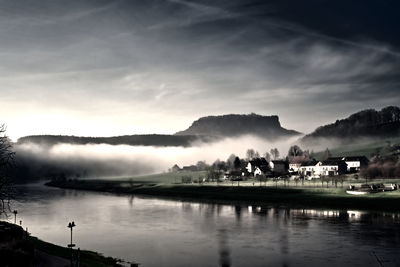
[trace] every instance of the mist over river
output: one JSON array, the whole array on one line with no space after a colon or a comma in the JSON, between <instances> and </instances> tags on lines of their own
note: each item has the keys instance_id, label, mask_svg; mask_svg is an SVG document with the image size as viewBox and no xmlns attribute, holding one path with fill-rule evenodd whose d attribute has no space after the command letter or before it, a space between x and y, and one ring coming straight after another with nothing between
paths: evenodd
<instances>
[{"instance_id":1,"label":"mist over river","mask_svg":"<svg viewBox=\"0 0 400 267\"><path fill-rule=\"evenodd\" d=\"M17 199L12 208L18 210L18 221L34 235L46 241L65 246L69 243L70 232L67 226L68 222L75 220L74 241L81 249L97 251L105 255L141 263L143 267L154 266L319 266L379 266L379 261L385 266L400 266L400 214L366 212L342 210L313 210L291 209L289 207L220 205L169 200L139 196L129 196L51 188L36 184L17 187ZM11 216L8 221L14 221Z\"/></svg>"}]
</instances>

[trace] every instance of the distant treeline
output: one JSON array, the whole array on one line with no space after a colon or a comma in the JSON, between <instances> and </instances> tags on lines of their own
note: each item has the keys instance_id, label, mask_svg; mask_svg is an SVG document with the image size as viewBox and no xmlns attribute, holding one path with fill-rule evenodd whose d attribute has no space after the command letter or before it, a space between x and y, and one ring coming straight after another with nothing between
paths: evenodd
<instances>
[{"instance_id":1,"label":"distant treeline","mask_svg":"<svg viewBox=\"0 0 400 267\"><path fill-rule=\"evenodd\" d=\"M218 141L217 137L210 136L182 135L171 135L151 134L149 135L129 135L110 137L84 137L60 135L36 135L23 137L18 139L17 144L32 143L44 145L54 145L59 143L78 144L82 145L89 144L98 144L121 145L161 146L178 146L187 147L191 146L193 142L207 142Z\"/></svg>"}]
</instances>

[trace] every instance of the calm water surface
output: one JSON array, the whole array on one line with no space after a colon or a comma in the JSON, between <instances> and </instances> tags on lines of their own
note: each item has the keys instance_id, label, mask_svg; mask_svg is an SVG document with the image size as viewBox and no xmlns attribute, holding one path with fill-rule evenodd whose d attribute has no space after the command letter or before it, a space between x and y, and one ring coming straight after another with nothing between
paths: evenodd
<instances>
[{"instance_id":1,"label":"calm water surface","mask_svg":"<svg viewBox=\"0 0 400 267\"><path fill-rule=\"evenodd\" d=\"M82 249L93 250L107 255L141 263L143 267L158 266L224 266L275 266L380 266L378 259L385 266L400 266L400 214L371 213L354 211L326 210L303 210L286 208L247 206L218 205L166 200L154 198L121 196L108 194L51 188L40 185L18 186L18 202L14 205L19 212L18 217L32 234L44 240L64 246L69 242L68 222L75 221L74 242Z\"/></svg>"}]
</instances>

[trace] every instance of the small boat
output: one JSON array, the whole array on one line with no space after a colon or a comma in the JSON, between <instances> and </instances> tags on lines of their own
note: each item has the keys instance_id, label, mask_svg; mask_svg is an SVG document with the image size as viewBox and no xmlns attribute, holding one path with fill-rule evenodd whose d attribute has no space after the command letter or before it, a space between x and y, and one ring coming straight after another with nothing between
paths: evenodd
<instances>
[{"instance_id":1,"label":"small boat","mask_svg":"<svg viewBox=\"0 0 400 267\"><path fill-rule=\"evenodd\" d=\"M354 185L350 185L348 190L346 190L346 193L354 195L363 195L367 194L380 192L377 188L377 186L375 185L362 184L360 188L356 188Z\"/></svg>"},{"instance_id":2,"label":"small boat","mask_svg":"<svg viewBox=\"0 0 400 267\"><path fill-rule=\"evenodd\" d=\"M393 191L398 189L398 186L393 184L389 185L391 186L386 186L382 184L374 184L370 185L366 184L362 184L360 188L356 188L354 185L350 185L348 190L346 190L346 193L354 195L363 195L367 194L374 193L389 191Z\"/></svg>"},{"instance_id":3,"label":"small boat","mask_svg":"<svg viewBox=\"0 0 400 267\"><path fill-rule=\"evenodd\" d=\"M346 190L346 193L354 195L363 195L368 194L373 192L364 191L354 190L353 190Z\"/></svg>"}]
</instances>

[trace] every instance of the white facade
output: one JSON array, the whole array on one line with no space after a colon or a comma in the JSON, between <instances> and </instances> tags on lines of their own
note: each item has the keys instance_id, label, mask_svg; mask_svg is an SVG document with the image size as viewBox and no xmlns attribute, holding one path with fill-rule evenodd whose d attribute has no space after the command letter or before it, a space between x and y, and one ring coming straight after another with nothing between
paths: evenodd
<instances>
[{"instance_id":1,"label":"white facade","mask_svg":"<svg viewBox=\"0 0 400 267\"><path fill-rule=\"evenodd\" d=\"M361 165L360 161L345 161L347 165L347 171L349 171L353 169L353 170L357 170L358 172L360 169Z\"/></svg>"},{"instance_id":2,"label":"white facade","mask_svg":"<svg viewBox=\"0 0 400 267\"><path fill-rule=\"evenodd\" d=\"M320 161L314 166L304 166L300 167L300 171L303 175L307 176L316 177L316 178L322 176L338 175L339 173L339 166L337 165L322 165L322 162Z\"/></svg>"},{"instance_id":3,"label":"white facade","mask_svg":"<svg viewBox=\"0 0 400 267\"><path fill-rule=\"evenodd\" d=\"M320 174L320 166L321 162L319 162L315 165L306 166L302 166L299 168L299 172L305 176L319 176Z\"/></svg>"},{"instance_id":4,"label":"white facade","mask_svg":"<svg viewBox=\"0 0 400 267\"><path fill-rule=\"evenodd\" d=\"M274 170L274 162L273 164L272 159L269 163L269 166L271 170Z\"/></svg>"},{"instance_id":5,"label":"white facade","mask_svg":"<svg viewBox=\"0 0 400 267\"><path fill-rule=\"evenodd\" d=\"M300 170L301 164L302 163L290 163L289 166L289 171L294 172L298 172Z\"/></svg>"},{"instance_id":6,"label":"white facade","mask_svg":"<svg viewBox=\"0 0 400 267\"><path fill-rule=\"evenodd\" d=\"M253 170L252 166L253 165L249 162L246 167L247 171L250 173L252 173L252 168Z\"/></svg>"},{"instance_id":7,"label":"white facade","mask_svg":"<svg viewBox=\"0 0 400 267\"><path fill-rule=\"evenodd\" d=\"M263 173L259 167L256 167L254 171L254 177L256 177L258 175L262 175Z\"/></svg>"},{"instance_id":8,"label":"white facade","mask_svg":"<svg viewBox=\"0 0 400 267\"><path fill-rule=\"evenodd\" d=\"M319 171L320 175L328 176L331 175L338 175L338 171L339 169L338 165L328 165L324 166L319 166Z\"/></svg>"}]
</instances>

